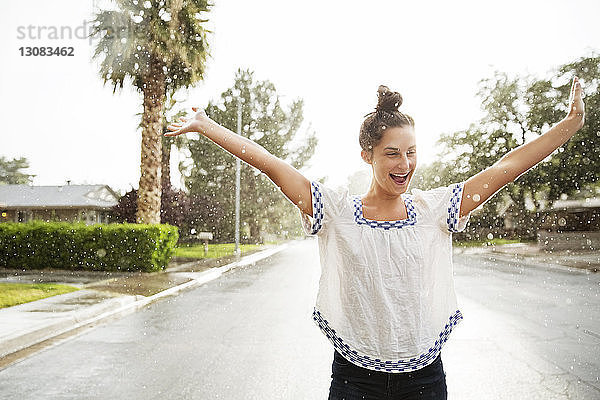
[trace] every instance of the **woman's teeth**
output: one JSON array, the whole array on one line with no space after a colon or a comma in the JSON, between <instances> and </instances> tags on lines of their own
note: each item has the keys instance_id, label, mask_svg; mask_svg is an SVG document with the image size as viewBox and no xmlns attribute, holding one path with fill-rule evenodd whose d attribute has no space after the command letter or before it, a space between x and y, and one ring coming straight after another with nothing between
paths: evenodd
<instances>
[{"instance_id":1,"label":"woman's teeth","mask_svg":"<svg viewBox=\"0 0 600 400\"><path fill-rule=\"evenodd\" d=\"M407 173L403 175L398 174L394 174L390 173L390 176L395 183L400 184L404 184L406 181L409 174L410 173Z\"/></svg>"}]
</instances>

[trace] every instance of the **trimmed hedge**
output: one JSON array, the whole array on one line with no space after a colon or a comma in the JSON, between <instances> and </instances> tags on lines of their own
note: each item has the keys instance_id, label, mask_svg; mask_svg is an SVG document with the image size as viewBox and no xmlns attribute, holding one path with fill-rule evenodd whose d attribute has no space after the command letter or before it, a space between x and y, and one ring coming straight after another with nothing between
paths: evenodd
<instances>
[{"instance_id":1,"label":"trimmed hedge","mask_svg":"<svg viewBox=\"0 0 600 400\"><path fill-rule=\"evenodd\" d=\"M165 268L174 252L178 237L177 227L163 224L159 225L131 224L86 225L82 223L48 222L33 221L26 223L0 223L0 266L13 268L34 269L52 268L80 270L125 271L155 271Z\"/></svg>"}]
</instances>

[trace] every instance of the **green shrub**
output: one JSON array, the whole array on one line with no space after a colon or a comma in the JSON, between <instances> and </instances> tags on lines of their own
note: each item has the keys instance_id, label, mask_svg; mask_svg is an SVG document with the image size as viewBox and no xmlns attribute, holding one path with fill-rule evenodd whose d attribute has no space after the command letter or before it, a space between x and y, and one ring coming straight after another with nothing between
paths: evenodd
<instances>
[{"instance_id":1,"label":"green shrub","mask_svg":"<svg viewBox=\"0 0 600 400\"><path fill-rule=\"evenodd\" d=\"M137 270L149 272L165 268L174 252L178 237L177 228L169 225L120 224L90 225L59 222L46 222L35 221L27 223L0 223L0 266L15 268L34 269L52 268L80 270L129 271Z\"/></svg>"}]
</instances>

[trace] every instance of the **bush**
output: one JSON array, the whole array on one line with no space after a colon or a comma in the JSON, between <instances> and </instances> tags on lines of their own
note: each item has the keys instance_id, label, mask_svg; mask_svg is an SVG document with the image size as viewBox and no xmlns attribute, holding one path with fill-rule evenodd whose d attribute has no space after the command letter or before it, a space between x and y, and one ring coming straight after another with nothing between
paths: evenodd
<instances>
[{"instance_id":1,"label":"bush","mask_svg":"<svg viewBox=\"0 0 600 400\"><path fill-rule=\"evenodd\" d=\"M34 269L53 268L79 270L128 271L155 271L165 268L174 252L178 237L177 228L169 225L121 224L97 225L90 225L59 222L44 222L35 221L27 223L0 223L0 266L15 268Z\"/></svg>"}]
</instances>

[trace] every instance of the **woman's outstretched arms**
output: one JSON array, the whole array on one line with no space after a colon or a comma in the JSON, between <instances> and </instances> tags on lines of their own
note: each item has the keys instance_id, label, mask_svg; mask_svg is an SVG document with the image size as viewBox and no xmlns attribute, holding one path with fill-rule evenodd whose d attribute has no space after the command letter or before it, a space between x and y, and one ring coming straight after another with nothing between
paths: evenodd
<instances>
[{"instance_id":1,"label":"woman's outstretched arms","mask_svg":"<svg viewBox=\"0 0 600 400\"><path fill-rule=\"evenodd\" d=\"M311 185L309 180L293 167L270 153L260 145L221 126L209 118L203 109L193 108L196 113L192 119L180 118L184 124L174 123L168 126L169 132L164 136L175 136L190 132L197 132L208 138L227 151L266 174L281 190L287 198L299 208L303 213L312 216Z\"/></svg>"},{"instance_id":2,"label":"woman's outstretched arms","mask_svg":"<svg viewBox=\"0 0 600 400\"><path fill-rule=\"evenodd\" d=\"M575 77L572 84L569 102L570 110L567 116L546 132L535 139L512 150L490 167L468 179L464 185L459 217L466 215L483 203L506 184L513 181L519 176L551 154L557 148L569 140L583 125L585 112L582 97L582 89L577 77Z\"/></svg>"}]
</instances>

